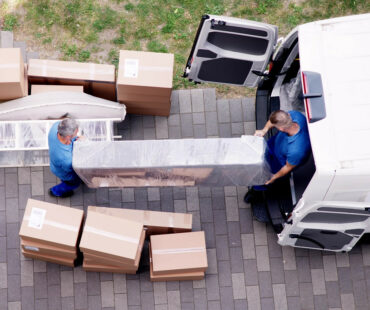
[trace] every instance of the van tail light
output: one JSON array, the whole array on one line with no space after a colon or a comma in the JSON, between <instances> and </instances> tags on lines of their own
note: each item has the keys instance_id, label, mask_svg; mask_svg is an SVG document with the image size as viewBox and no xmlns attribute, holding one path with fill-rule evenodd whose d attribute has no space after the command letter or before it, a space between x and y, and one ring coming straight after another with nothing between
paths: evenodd
<instances>
[{"instance_id":1,"label":"van tail light","mask_svg":"<svg viewBox=\"0 0 370 310\"><path fill-rule=\"evenodd\" d=\"M307 71L302 72L302 77L303 97L307 114L307 118L309 123L313 123L321 120L326 117L326 111L323 90L321 75L319 73Z\"/></svg>"},{"instance_id":2,"label":"van tail light","mask_svg":"<svg viewBox=\"0 0 370 310\"><path fill-rule=\"evenodd\" d=\"M306 110L307 118L308 122L310 122L311 118L311 114L310 109L309 100L308 98L304 98L304 102ZM305 73L303 72L302 71L302 77L303 93L305 96L308 92L308 87Z\"/></svg>"},{"instance_id":3,"label":"van tail light","mask_svg":"<svg viewBox=\"0 0 370 310\"><path fill-rule=\"evenodd\" d=\"M273 67L273 63L271 60L268 67L270 73Z\"/></svg>"}]
</instances>

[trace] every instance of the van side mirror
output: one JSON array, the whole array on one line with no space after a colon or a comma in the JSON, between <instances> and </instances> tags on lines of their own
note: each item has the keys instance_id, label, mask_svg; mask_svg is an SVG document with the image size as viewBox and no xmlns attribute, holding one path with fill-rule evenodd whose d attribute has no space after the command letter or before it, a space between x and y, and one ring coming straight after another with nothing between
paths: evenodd
<instances>
[{"instance_id":1,"label":"van side mirror","mask_svg":"<svg viewBox=\"0 0 370 310\"><path fill-rule=\"evenodd\" d=\"M313 123L321 120L325 118L326 116L325 100L324 99L322 81L320 73L315 72L307 71L302 72L302 76L303 96L306 108L307 114L307 118L309 123Z\"/></svg>"}]
</instances>

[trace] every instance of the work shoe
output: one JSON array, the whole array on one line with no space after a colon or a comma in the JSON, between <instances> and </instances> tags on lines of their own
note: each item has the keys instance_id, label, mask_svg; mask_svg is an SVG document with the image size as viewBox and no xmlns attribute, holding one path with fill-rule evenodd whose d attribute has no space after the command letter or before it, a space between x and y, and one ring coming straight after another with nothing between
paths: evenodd
<instances>
[{"instance_id":1,"label":"work shoe","mask_svg":"<svg viewBox=\"0 0 370 310\"><path fill-rule=\"evenodd\" d=\"M269 217L268 212L266 208L263 204L253 204L252 207L252 213L255 219L260 222L264 223L268 223L269 221Z\"/></svg>"},{"instance_id":2,"label":"work shoe","mask_svg":"<svg viewBox=\"0 0 370 310\"><path fill-rule=\"evenodd\" d=\"M50 188L48 192L50 193L48 194L54 197L61 198L66 198L71 196L75 193L73 191L69 191L64 193L60 195L56 195L52 190L52 188Z\"/></svg>"},{"instance_id":3,"label":"work shoe","mask_svg":"<svg viewBox=\"0 0 370 310\"><path fill-rule=\"evenodd\" d=\"M249 204L250 203L252 203L255 197L254 196L254 192L253 188L249 188L244 197L244 201Z\"/></svg>"}]
</instances>

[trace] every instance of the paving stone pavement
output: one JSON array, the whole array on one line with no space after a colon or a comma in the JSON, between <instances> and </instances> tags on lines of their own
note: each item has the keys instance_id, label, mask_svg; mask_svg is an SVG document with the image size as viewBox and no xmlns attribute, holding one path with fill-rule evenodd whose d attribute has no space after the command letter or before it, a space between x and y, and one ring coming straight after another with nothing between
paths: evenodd
<instances>
[{"instance_id":1,"label":"paving stone pavement","mask_svg":"<svg viewBox=\"0 0 370 310\"><path fill-rule=\"evenodd\" d=\"M247 309L251 310L260 309L369 309L370 279L370 245L357 246L349 253L333 253L281 247L276 242L277 237L270 226L254 221L250 207L242 201L246 188L240 187L209 188L205 187L143 188L104 188L93 190L83 186L71 198L57 199L48 196L47 189L58 182L47 167L0 168L0 309L153 309L157 310L190 309ZM18 233L26 202L30 197L85 210L90 205L186 212L194 214L194 230L205 230L209 265L205 279L200 281L150 282L148 272L132 275L106 273L84 272L80 267L72 268L25 258L21 255ZM116 125L116 131L125 139L148 139L231 137L254 133L254 100L250 98L226 100L217 100L214 89L173 91L170 117L159 117L128 115L125 121Z\"/></svg>"}]
</instances>

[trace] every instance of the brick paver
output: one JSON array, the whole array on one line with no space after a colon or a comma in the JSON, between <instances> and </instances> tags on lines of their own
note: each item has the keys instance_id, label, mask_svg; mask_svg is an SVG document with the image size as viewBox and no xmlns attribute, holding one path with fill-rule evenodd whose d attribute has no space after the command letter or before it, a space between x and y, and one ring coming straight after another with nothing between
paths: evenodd
<instances>
[{"instance_id":1,"label":"brick paver","mask_svg":"<svg viewBox=\"0 0 370 310\"><path fill-rule=\"evenodd\" d=\"M271 227L253 220L250 207L242 201L246 187L133 188L102 188L94 191L83 186L70 199L56 199L48 196L47 189L58 182L48 167L0 168L0 309L168 309L290 309L369 309L370 275L370 245L358 245L349 253L330 253L282 247L276 243L277 238ZM84 272L81 267L71 268L24 258L20 253L18 232L26 203L30 197L86 210L88 205L93 205L193 213L194 230L205 230L209 268L203 281L150 282L148 270L136 275ZM216 100L215 89L173 91L170 118L128 115L124 122L116 125L117 133L125 139L157 139L198 137L202 138L239 136L243 133L253 134L255 127L253 98Z\"/></svg>"}]
</instances>

